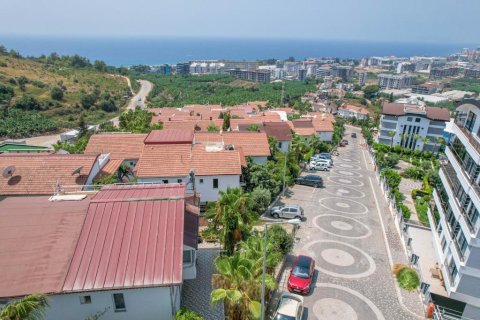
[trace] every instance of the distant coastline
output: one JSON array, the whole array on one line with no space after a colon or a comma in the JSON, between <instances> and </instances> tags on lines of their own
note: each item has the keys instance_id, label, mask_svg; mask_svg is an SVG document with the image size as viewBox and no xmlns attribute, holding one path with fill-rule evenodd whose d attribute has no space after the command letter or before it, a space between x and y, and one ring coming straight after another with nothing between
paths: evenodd
<instances>
[{"instance_id":1,"label":"distant coastline","mask_svg":"<svg viewBox=\"0 0 480 320\"><path fill-rule=\"evenodd\" d=\"M382 56L386 55L405 56L425 55L434 56L443 56L457 52L465 47L474 48L480 44L393 43L383 42L354 41L271 39L180 38L114 37L63 37L31 36L10 36L0 35L0 43L10 49L14 49L26 56L37 56L54 52L71 55L76 54L87 57L91 60L102 60L112 66L126 66L139 64L156 65L166 63L173 64L184 61L202 59L252 60L273 58L285 59L291 56L300 59L315 57L359 58L371 56Z\"/></svg>"}]
</instances>

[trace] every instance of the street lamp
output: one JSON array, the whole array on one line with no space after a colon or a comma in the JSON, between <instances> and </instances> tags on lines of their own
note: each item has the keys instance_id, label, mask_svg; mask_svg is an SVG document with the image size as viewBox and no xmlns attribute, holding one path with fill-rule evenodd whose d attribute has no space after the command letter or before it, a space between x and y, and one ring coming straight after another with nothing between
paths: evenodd
<instances>
[{"instance_id":1,"label":"street lamp","mask_svg":"<svg viewBox=\"0 0 480 320\"><path fill-rule=\"evenodd\" d=\"M267 229L268 225L281 224L282 224L286 223L291 224L295 227L296 225L300 224L301 221L298 219L290 219L292 220L285 221L269 222L265 223L264 228L264 238L263 259L263 267L262 278L261 299L261 320L264 320L265 306L265 283L266 271L267 249L266 251L267 245Z\"/></svg>"}]
</instances>

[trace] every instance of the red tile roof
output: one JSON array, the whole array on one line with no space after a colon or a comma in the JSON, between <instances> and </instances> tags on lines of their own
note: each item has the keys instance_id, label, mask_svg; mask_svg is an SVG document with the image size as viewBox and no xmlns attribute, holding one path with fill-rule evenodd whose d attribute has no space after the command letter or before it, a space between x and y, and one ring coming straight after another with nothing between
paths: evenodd
<instances>
[{"instance_id":1,"label":"red tile roof","mask_svg":"<svg viewBox=\"0 0 480 320\"><path fill-rule=\"evenodd\" d=\"M334 131L334 127L333 125L334 119L333 115L324 113L316 112L312 112L307 115L311 117L313 126L316 132L332 132Z\"/></svg>"},{"instance_id":2,"label":"red tile roof","mask_svg":"<svg viewBox=\"0 0 480 320\"><path fill-rule=\"evenodd\" d=\"M220 175L241 175L242 171L241 172L242 161L241 157L243 157L238 150L226 150L211 152L207 151L204 145L194 145L191 166L195 169L195 173L197 176Z\"/></svg>"},{"instance_id":3,"label":"red tile roof","mask_svg":"<svg viewBox=\"0 0 480 320\"><path fill-rule=\"evenodd\" d=\"M192 146L189 144L165 144L161 145L145 145L143 152L136 166L136 175L141 178L148 177L171 177L186 176L190 172L191 166L191 150Z\"/></svg>"},{"instance_id":4,"label":"red tile roof","mask_svg":"<svg viewBox=\"0 0 480 320\"><path fill-rule=\"evenodd\" d=\"M446 108L434 107L426 106L425 109L427 118L432 120L449 121L450 119L450 111ZM409 104L397 103L384 103L382 110L382 114L389 115L398 116L402 116L406 114L405 109L406 105L408 108Z\"/></svg>"},{"instance_id":5,"label":"red tile roof","mask_svg":"<svg viewBox=\"0 0 480 320\"><path fill-rule=\"evenodd\" d=\"M242 148L245 156L270 156L270 150L267 136L265 132L225 132L221 133L196 133L195 138L196 143L206 144L211 143L222 143L225 145L232 145L236 148Z\"/></svg>"},{"instance_id":6,"label":"red tile roof","mask_svg":"<svg viewBox=\"0 0 480 320\"><path fill-rule=\"evenodd\" d=\"M223 119L216 119L214 120L190 120L172 121L168 121L163 123L164 130L168 129L187 130L203 131L207 132L209 125L215 125L220 131L223 126Z\"/></svg>"},{"instance_id":7,"label":"red tile roof","mask_svg":"<svg viewBox=\"0 0 480 320\"><path fill-rule=\"evenodd\" d=\"M42 196L38 197L9 197L0 202L0 298L28 295L35 292L46 293L60 292L84 221L89 203L88 199L72 202L68 201L54 202L48 201L48 197Z\"/></svg>"},{"instance_id":8,"label":"red tile roof","mask_svg":"<svg viewBox=\"0 0 480 320\"><path fill-rule=\"evenodd\" d=\"M194 131L192 130L168 129L164 130L154 130L150 132L144 141L145 144L192 144L194 137Z\"/></svg>"},{"instance_id":9,"label":"red tile roof","mask_svg":"<svg viewBox=\"0 0 480 320\"><path fill-rule=\"evenodd\" d=\"M129 160L138 159L143 149L143 142L147 136L147 134L116 133L114 134L96 134L91 136L89 141L85 150L85 154L90 154L109 153L111 159Z\"/></svg>"},{"instance_id":10,"label":"red tile roof","mask_svg":"<svg viewBox=\"0 0 480 320\"><path fill-rule=\"evenodd\" d=\"M91 199L87 214L63 287L63 292L139 287L168 286L182 283L182 262L184 227L185 185L179 184L158 186L115 186L104 188Z\"/></svg>"},{"instance_id":11,"label":"red tile roof","mask_svg":"<svg viewBox=\"0 0 480 320\"><path fill-rule=\"evenodd\" d=\"M268 137L273 137L278 141L290 141L292 140L292 136L290 126L285 122L265 122L263 126L266 133Z\"/></svg>"},{"instance_id":12,"label":"red tile roof","mask_svg":"<svg viewBox=\"0 0 480 320\"><path fill-rule=\"evenodd\" d=\"M298 135L306 137L315 134L315 129L313 126L312 120L310 119L299 119L297 120L289 121L289 125L294 132Z\"/></svg>"},{"instance_id":13,"label":"red tile roof","mask_svg":"<svg viewBox=\"0 0 480 320\"><path fill-rule=\"evenodd\" d=\"M102 168L97 176L109 176L117 172L123 161L123 160L118 159L112 160L114 159L110 159L104 167Z\"/></svg>"},{"instance_id":14,"label":"red tile roof","mask_svg":"<svg viewBox=\"0 0 480 320\"><path fill-rule=\"evenodd\" d=\"M85 155L67 154L63 155L57 154L0 154L0 170L12 165L16 167L12 177L6 179L0 174L0 195L53 195L57 183L61 185L76 185L83 186L87 181L88 177L97 158L97 155ZM74 171L81 167L80 173L74 173Z\"/></svg>"},{"instance_id":15,"label":"red tile roof","mask_svg":"<svg viewBox=\"0 0 480 320\"><path fill-rule=\"evenodd\" d=\"M369 114L367 110L364 108L352 105L345 104L347 105L343 105L337 110L345 109L343 110L348 110L365 115L367 115Z\"/></svg>"}]
</instances>

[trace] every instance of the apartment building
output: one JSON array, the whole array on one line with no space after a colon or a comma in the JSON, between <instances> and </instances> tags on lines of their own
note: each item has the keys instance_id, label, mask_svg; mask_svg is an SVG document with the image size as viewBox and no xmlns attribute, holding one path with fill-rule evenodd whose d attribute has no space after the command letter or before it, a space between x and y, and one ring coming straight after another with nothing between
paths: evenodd
<instances>
[{"instance_id":1,"label":"apartment building","mask_svg":"<svg viewBox=\"0 0 480 320\"><path fill-rule=\"evenodd\" d=\"M330 76L331 67L329 66L321 66L323 67L318 67L316 70L316 78L319 79L324 79L326 77Z\"/></svg>"},{"instance_id":2,"label":"apartment building","mask_svg":"<svg viewBox=\"0 0 480 320\"><path fill-rule=\"evenodd\" d=\"M378 142L384 144L392 146L399 146L413 150L432 151L436 151L440 147L439 138L443 138L446 124L450 119L450 111L446 108L432 107L426 106L419 102L416 104L392 103L386 103L383 105L379 131ZM389 132L395 132L392 137Z\"/></svg>"},{"instance_id":3,"label":"apartment building","mask_svg":"<svg viewBox=\"0 0 480 320\"><path fill-rule=\"evenodd\" d=\"M425 84L421 84L412 86L412 93L416 94L427 95L432 95L430 94L436 93L439 87L437 84L433 83L423 83Z\"/></svg>"},{"instance_id":4,"label":"apartment building","mask_svg":"<svg viewBox=\"0 0 480 320\"><path fill-rule=\"evenodd\" d=\"M190 64L189 62L186 62L182 63L177 63L176 68L176 74L189 74L190 72Z\"/></svg>"},{"instance_id":5,"label":"apartment building","mask_svg":"<svg viewBox=\"0 0 480 320\"><path fill-rule=\"evenodd\" d=\"M342 78L342 80L347 81L352 77L353 73L353 68L350 66L344 66L340 65L338 66L334 66L332 67L330 72L332 76Z\"/></svg>"},{"instance_id":6,"label":"apartment building","mask_svg":"<svg viewBox=\"0 0 480 320\"><path fill-rule=\"evenodd\" d=\"M473 67L471 68L465 68L464 71L464 77L467 78L480 78L480 67L475 68Z\"/></svg>"},{"instance_id":7,"label":"apartment building","mask_svg":"<svg viewBox=\"0 0 480 320\"><path fill-rule=\"evenodd\" d=\"M452 311L458 318L467 319L480 319L480 222L478 218L480 209L480 100L467 99L462 101L457 108L457 114L452 129L453 134L446 147L447 161L442 161L439 173L441 182L437 185L433 195L435 204L429 214L429 220L432 231L433 245L438 264L442 274L445 288L449 297L459 307Z\"/></svg>"},{"instance_id":8,"label":"apartment building","mask_svg":"<svg viewBox=\"0 0 480 320\"><path fill-rule=\"evenodd\" d=\"M368 73L366 72L361 72L357 75L359 76L358 84L361 86L365 85L366 81L367 81Z\"/></svg>"},{"instance_id":9,"label":"apartment building","mask_svg":"<svg viewBox=\"0 0 480 320\"><path fill-rule=\"evenodd\" d=\"M404 74L381 74L379 75L378 76L378 85L383 89L402 89L408 87L412 85L415 78L415 76L414 75Z\"/></svg>"},{"instance_id":10,"label":"apartment building","mask_svg":"<svg viewBox=\"0 0 480 320\"><path fill-rule=\"evenodd\" d=\"M449 66L445 67L432 67L430 71L430 78L433 79L437 79L447 77L452 77L457 76L459 72L459 68L455 66Z\"/></svg>"},{"instance_id":11,"label":"apartment building","mask_svg":"<svg viewBox=\"0 0 480 320\"><path fill-rule=\"evenodd\" d=\"M262 70L258 69L254 71L245 70L237 69L233 69L228 71L229 74L239 79L251 81L263 83L269 83L271 75L269 70Z\"/></svg>"}]
</instances>

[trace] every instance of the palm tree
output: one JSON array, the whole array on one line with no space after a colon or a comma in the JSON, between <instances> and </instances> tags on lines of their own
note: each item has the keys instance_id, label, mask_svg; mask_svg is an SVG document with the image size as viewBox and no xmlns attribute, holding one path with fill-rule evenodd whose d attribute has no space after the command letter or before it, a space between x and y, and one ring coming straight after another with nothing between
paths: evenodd
<instances>
[{"instance_id":1,"label":"palm tree","mask_svg":"<svg viewBox=\"0 0 480 320\"><path fill-rule=\"evenodd\" d=\"M388 132L388 134L391 138L391 143L390 147L392 148L393 146L393 139L396 133L396 132L392 130Z\"/></svg>"},{"instance_id":2,"label":"palm tree","mask_svg":"<svg viewBox=\"0 0 480 320\"><path fill-rule=\"evenodd\" d=\"M130 167L126 165L122 164L119 168L117 172L117 177L120 182L123 182L123 179L126 178L128 179L129 177L132 173L132 171Z\"/></svg>"},{"instance_id":3,"label":"palm tree","mask_svg":"<svg viewBox=\"0 0 480 320\"><path fill-rule=\"evenodd\" d=\"M2 309L0 311L0 320L29 320L42 319L45 313L45 309L49 306L46 295L41 294L32 294L19 300L16 300L10 303Z\"/></svg>"},{"instance_id":4,"label":"palm tree","mask_svg":"<svg viewBox=\"0 0 480 320\"><path fill-rule=\"evenodd\" d=\"M294 134L292 140L292 150L293 154L295 154L297 161L298 162L302 157L303 159L303 155L306 151L306 145L303 137L300 136L296 134Z\"/></svg>"},{"instance_id":5,"label":"palm tree","mask_svg":"<svg viewBox=\"0 0 480 320\"><path fill-rule=\"evenodd\" d=\"M260 318L260 311L261 307L259 302L261 293L262 266L258 265L251 259L246 258L237 251L234 255L217 258L214 263L217 273L212 276L212 287L215 288L211 293L211 303L214 305L221 301L225 302L227 318L231 320L256 319ZM271 275L267 274L265 283L267 288L271 290L275 289L277 284L275 280Z\"/></svg>"},{"instance_id":6,"label":"palm tree","mask_svg":"<svg viewBox=\"0 0 480 320\"><path fill-rule=\"evenodd\" d=\"M401 143L402 147L406 147L406 142L408 139L410 135L406 133L405 133L401 135L401 139L402 139Z\"/></svg>"},{"instance_id":7,"label":"palm tree","mask_svg":"<svg viewBox=\"0 0 480 320\"><path fill-rule=\"evenodd\" d=\"M437 149L437 153L436 152L437 158L440 151L442 145L443 146L445 143L445 139L441 137L436 137L434 143L434 149L436 149ZM438 148L438 150L437 147L437 145L439 145Z\"/></svg>"},{"instance_id":8,"label":"palm tree","mask_svg":"<svg viewBox=\"0 0 480 320\"><path fill-rule=\"evenodd\" d=\"M254 215L250 212L248 204L248 195L244 192L242 188L227 188L227 191L220 191L220 197L212 208L207 213L207 218L212 220L212 228L220 232L220 238L226 252L229 255L233 254L235 248L238 242L242 240L249 233L251 224L254 220Z\"/></svg>"},{"instance_id":9,"label":"palm tree","mask_svg":"<svg viewBox=\"0 0 480 320\"><path fill-rule=\"evenodd\" d=\"M427 137L425 137L421 138L421 139L424 144L424 149L425 147L430 141L431 140Z\"/></svg>"}]
</instances>

